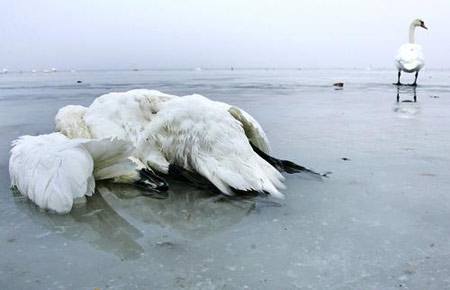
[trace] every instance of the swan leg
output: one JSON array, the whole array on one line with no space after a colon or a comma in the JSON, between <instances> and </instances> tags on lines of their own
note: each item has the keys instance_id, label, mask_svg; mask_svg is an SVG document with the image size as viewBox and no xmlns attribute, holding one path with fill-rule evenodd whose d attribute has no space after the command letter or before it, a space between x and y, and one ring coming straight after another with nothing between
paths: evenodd
<instances>
[{"instance_id":1,"label":"swan leg","mask_svg":"<svg viewBox=\"0 0 450 290\"><path fill-rule=\"evenodd\" d=\"M140 179L134 182L134 184L137 188L142 189L142 190L151 192L153 191L160 192L164 192L168 190L168 183L162 178L150 170L144 168L140 170L139 171Z\"/></svg>"},{"instance_id":2,"label":"swan leg","mask_svg":"<svg viewBox=\"0 0 450 290\"><path fill-rule=\"evenodd\" d=\"M150 169L148 169L139 159L132 157L127 158L108 165L99 166L100 168L95 168L94 175L97 180L105 180L109 179L116 183L132 184L137 187L146 192L162 192L168 190L168 183Z\"/></svg>"},{"instance_id":3,"label":"swan leg","mask_svg":"<svg viewBox=\"0 0 450 290\"><path fill-rule=\"evenodd\" d=\"M415 75L415 79L413 83L412 82L411 86L417 86L417 82L418 74L420 72L416 71Z\"/></svg>"},{"instance_id":4,"label":"swan leg","mask_svg":"<svg viewBox=\"0 0 450 290\"><path fill-rule=\"evenodd\" d=\"M402 85L400 81L401 76L401 72L399 69L398 74L398 78L397 83L395 83L393 84L398 86Z\"/></svg>"}]
</instances>

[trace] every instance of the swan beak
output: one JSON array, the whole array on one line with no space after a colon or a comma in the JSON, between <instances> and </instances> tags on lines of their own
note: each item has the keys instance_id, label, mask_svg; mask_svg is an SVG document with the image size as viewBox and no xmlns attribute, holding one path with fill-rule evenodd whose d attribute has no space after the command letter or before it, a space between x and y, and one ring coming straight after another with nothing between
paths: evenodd
<instances>
[{"instance_id":1,"label":"swan beak","mask_svg":"<svg viewBox=\"0 0 450 290\"><path fill-rule=\"evenodd\" d=\"M426 24L422 24L421 27L427 30L429 29L424 25Z\"/></svg>"}]
</instances>

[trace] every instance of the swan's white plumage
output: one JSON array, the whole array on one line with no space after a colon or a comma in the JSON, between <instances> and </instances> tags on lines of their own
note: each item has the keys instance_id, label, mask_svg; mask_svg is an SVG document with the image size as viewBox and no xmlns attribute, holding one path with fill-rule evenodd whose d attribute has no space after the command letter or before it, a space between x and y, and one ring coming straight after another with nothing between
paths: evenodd
<instances>
[{"instance_id":1,"label":"swan's white plumage","mask_svg":"<svg viewBox=\"0 0 450 290\"><path fill-rule=\"evenodd\" d=\"M395 61L396 66L399 72L403 71L410 73L415 72L419 72L423 68L425 64L421 46L415 43L415 36L416 28L419 27L424 29L428 29L425 25L424 21L420 19L414 19L411 23L409 27L409 42L401 46L398 51ZM400 82L400 76L398 80ZM417 82L415 80L414 84ZM417 81L417 74L416 79Z\"/></svg>"},{"instance_id":2,"label":"swan's white plumage","mask_svg":"<svg viewBox=\"0 0 450 290\"><path fill-rule=\"evenodd\" d=\"M114 178L114 174L122 174L123 169L130 166L125 156L134 148L125 141L113 140L103 140L69 139L59 132L46 135L34 136L23 136L14 141L9 163L9 168L12 186L16 187L21 193L29 198L41 208L53 210L59 213L66 213L72 208L73 200L80 197L93 195L95 187L95 179L101 179ZM118 168L116 173L111 172L111 167Z\"/></svg>"},{"instance_id":3,"label":"swan's white plumage","mask_svg":"<svg viewBox=\"0 0 450 290\"><path fill-rule=\"evenodd\" d=\"M86 107L78 105L68 105L58 110L58 111L55 117L55 131L60 132L71 139L76 138L84 138L91 139L92 137L89 129L86 124L84 119L87 109Z\"/></svg>"},{"instance_id":4,"label":"swan's white plumage","mask_svg":"<svg viewBox=\"0 0 450 290\"><path fill-rule=\"evenodd\" d=\"M137 89L125 92L115 92L106 94L99 97L87 108L79 105L71 105L61 108L58 112L55 118L55 130L64 134L70 138L103 138L112 137L132 141L135 146L143 130L168 101L178 97L174 95L166 94L156 90ZM265 133L260 124L249 114L240 108L221 102L215 102L217 107L227 111L236 119L241 122L248 138L253 144L266 153L270 153L270 149L269 142Z\"/></svg>"},{"instance_id":5,"label":"swan's white plumage","mask_svg":"<svg viewBox=\"0 0 450 290\"><path fill-rule=\"evenodd\" d=\"M269 193L278 197L284 196L277 190L283 187L282 183L283 177L278 171L255 153L251 147L245 133L242 123L233 117L220 103L212 101L200 95L192 95L171 100L158 112L157 117L150 123L137 147L142 160L161 171L167 172L169 164L175 164L189 170L197 172L207 178L224 193L231 194L231 188L242 190L249 190Z\"/></svg>"},{"instance_id":6,"label":"swan's white plumage","mask_svg":"<svg viewBox=\"0 0 450 290\"><path fill-rule=\"evenodd\" d=\"M140 89L136 89L125 92L114 92L103 95L95 99L93 103L88 107L73 105L66 106L60 109L55 117L55 130L64 134L70 138L94 138L98 139L107 138L114 138L126 141L136 145L144 129L154 117L164 103L167 101L178 97L154 90ZM102 176L108 176L110 171L114 176L113 181L123 183L131 183L139 179L139 170L146 168L151 170L138 159L134 157L134 152L129 152L128 159L120 163L115 163L114 167L106 168L102 168L100 172ZM125 174L123 176L118 175L119 170ZM134 166L134 170L130 169Z\"/></svg>"},{"instance_id":7,"label":"swan's white plumage","mask_svg":"<svg viewBox=\"0 0 450 290\"><path fill-rule=\"evenodd\" d=\"M132 142L133 144L137 143L141 133L161 108L163 103L173 98L177 98L176 96L165 94L155 90L149 90L139 89L121 93L111 93L100 96L90 105L84 117L87 126L93 138L101 138L114 137Z\"/></svg>"},{"instance_id":8,"label":"swan's white plumage","mask_svg":"<svg viewBox=\"0 0 450 290\"><path fill-rule=\"evenodd\" d=\"M269 142L260 124L250 115L241 109L224 103L211 101L200 95L179 97L162 93L158 91L141 89L126 92L105 94L96 99L88 108L69 106L61 109L55 119L57 132L70 132L70 137L83 137L87 128L92 138L103 138L114 137L131 142L138 150L131 155L139 168L146 167L160 172L167 173L172 162L186 169L195 171L206 177L222 191L231 194L230 187L241 190L265 191L277 196L281 196L277 188L282 188L282 176L277 170L254 153L248 141L250 141L265 153L270 153ZM77 136L77 126L80 129Z\"/></svg>"},{"instance_id":9,"label":"swan's white plumage","mask_svg":"<svg viewBox=\"0 0 450 290\"><path fill-rule=\"evenodd\" d=\"M424 67L424 57L422 52L422 48L420 45L413 43L406 43L399 48L398 53L395 59L395 63L398 70L401 70L409 73L418 71Z\"/></svg>"},{"instance_id":10,"label":"swan's white plumage","mask_svg":"<svg viewBox=\"0 0 450 290\"><path fill-rule=\"evenodd\" d=\"M270 154L270 147L268 139L264 131L259 123L249 114L243 110L234 106L230 106L228 112L237 120L242 124L245 133L248 139L257 147L266 154Z\"/></svg>"}]
</instances>

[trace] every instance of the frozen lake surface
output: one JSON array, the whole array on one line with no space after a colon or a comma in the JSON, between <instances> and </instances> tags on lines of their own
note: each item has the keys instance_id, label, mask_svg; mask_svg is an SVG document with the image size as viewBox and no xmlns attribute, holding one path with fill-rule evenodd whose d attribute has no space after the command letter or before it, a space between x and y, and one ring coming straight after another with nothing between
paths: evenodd
<instances>
[{"instance_id":1,"label":"frozen lake surface","mask_svg":"<svg viewBox=\"0 0 450 290\"><path fill-rule=\"evenodd\" d=\"M337 70L257 70L205 71L111 71L35 74L0 74L0 277L0 289L179 289L450 289L450 71L424 71L419 77L419 88L403 87L399 92L391 83L397 79L395 71ZM258 198L242 200L224 200L185 184L173 183L167 199L157 199L140 196L136 190L125 186L99 185L97 194L65 216L46 213L9 189L8 161L10 141L23 134L38 134L53 131L53 116L60 107L70 104L89 105L95 97L110 91L124 91L134 88L150 88L179 95L197 93L241 107L253 115L264 127L271 142L274 156L291 160L322 172L331 171L331 176L323 181L297 175L286 176L285 200ZM335 90L332 85L336 80L345 82L344 90Z\"/></svg>"}]
</instances>

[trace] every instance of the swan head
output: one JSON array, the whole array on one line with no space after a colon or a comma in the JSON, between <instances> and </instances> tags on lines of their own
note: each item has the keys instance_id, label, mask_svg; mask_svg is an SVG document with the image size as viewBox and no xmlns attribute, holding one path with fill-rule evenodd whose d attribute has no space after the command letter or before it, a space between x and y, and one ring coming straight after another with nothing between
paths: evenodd
<instances>
[{"instance_id":1,"label":"swan head","mask_svg":"<svg viewBox=\"0 0 450 290\"><path fill-rule=\"evenodd\" d=\"M428 30L428 29L425 24L424 21L418 18L419 19L416 19L413 21L411 25L415 27L420 27L425 29Z\"/></svg>"}]
</instances>

